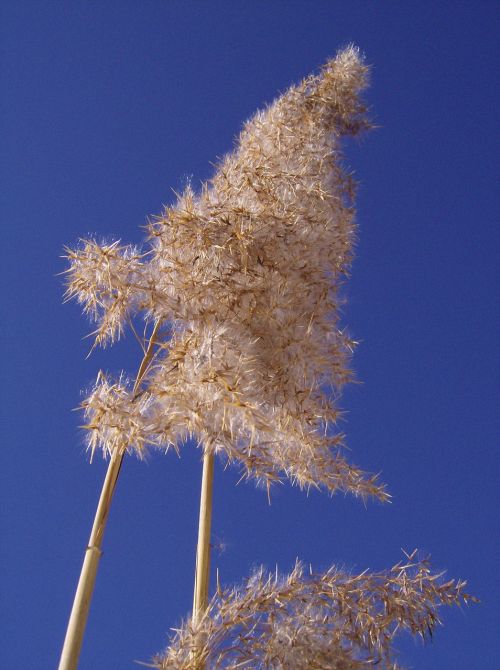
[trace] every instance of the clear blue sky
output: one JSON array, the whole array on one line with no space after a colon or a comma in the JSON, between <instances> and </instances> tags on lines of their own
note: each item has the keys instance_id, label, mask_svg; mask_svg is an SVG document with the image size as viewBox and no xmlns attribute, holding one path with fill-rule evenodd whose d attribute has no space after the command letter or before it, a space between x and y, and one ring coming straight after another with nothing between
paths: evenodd
<instances>
[{"instance_id":1,"label":"clear blue sky","mask_svg":"<svg viewBox=\"0 0 500 670\"><path fill-rule=\"evenodd\" d=\"M444 624L428 647L403 641L401 661L417 669L495 670L499 659L498 384L498 124L499 6L496 2L222 1L7 1L1 8L2 242L2 420L1 667L45 670L56 666L105 467L99 459L90 466L75 409L99 369L135 371L140 354L132 338L87 359L89 327L74 304L62 306L62 248L89 234L139 243L147 216L158 213L191 174L195 184L211 175L210 161L228 151L243 121L287 86L317 68L343 44L356 42L373 65L373 84L367 95L379 128L346 152L361 184L358 201L360 237L352 278L346 287L345 325L361 343L352 362L362 384L349 388L342 399L352 460L369 471L380 471L393 496L393 505L363 504L351 498L305 495L285 485L276 490L269 508L265 494L244 483L235 488L238 472L216 470L214 535L227 547L213 558L223 582L237 581L260 563L289 570L297 556L319 569L338 563L356 570L388 568L400 558L400 548L420 548L451 576L465 578L482 603L462 611L443 611ZM113 505L81 660L81 670L130 668L165 647L168 629L188 613L191 603L201 454L187 445L181 457L153 455L147 464L127 458Z\"/></svg>"}]
</instances>

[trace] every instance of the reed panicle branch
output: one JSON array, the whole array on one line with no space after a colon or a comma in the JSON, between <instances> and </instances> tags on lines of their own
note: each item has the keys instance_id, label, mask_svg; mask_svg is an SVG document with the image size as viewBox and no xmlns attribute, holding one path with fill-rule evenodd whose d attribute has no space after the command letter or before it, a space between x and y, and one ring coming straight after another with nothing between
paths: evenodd
<instances>
[{"instance_id":1,"label":"reed panicle branch","mask_svg":"<svg viewBox=\"0 0 500 670\"><path fill-rule=\"evenodd\" d=\"M205 616L200 620L189 619L173 634L168 649L154 659L153 666L160 670L196 670L190 650L197 649L209 670L366 670L375 667L385 670L397 670L394 641L396 635L405 631L423 638L431 637L435 628L440 623L439 610L444 605L458 605L474 599L465 592L465 582L444 581L442 574L433 572L427 560L418 560L416 550L388 571L353 575L334 567L323 573L307 573L299 562L289 575L268 574L262 569L258 570L240 586L218 590Z\"/></svg>"}]
</instances>

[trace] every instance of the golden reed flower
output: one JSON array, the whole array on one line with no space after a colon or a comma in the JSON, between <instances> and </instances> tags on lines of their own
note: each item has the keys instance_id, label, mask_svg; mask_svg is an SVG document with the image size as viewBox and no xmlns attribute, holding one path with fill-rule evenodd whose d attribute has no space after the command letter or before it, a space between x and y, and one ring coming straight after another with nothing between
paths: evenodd
<instances>
[{"instance_id":1,"label":"golden reed flower","mask_svg":"<svg viewBox=\"0 0 500 670\"><path fill-rule=\"evenodd\" d=\"M442 574L432 573L426 560L418 561L414 552L387 572L352 575L334 567L322 574L306 573L299 562L289 576L266 574L261 568L239 587L232 589L218 589L204 618L195 624L189 619L174 634L166 651L155 658L152 666L162 670L194 670L193 650L196 650L198 662L211 670L358 670L376 667L385 670L396 670L393 643L396 633L405 631L423 637L432 636L433 628L439 623L438 610L440 606L458 604L475 599L464 592L465 582L443 581Z\"/></svg>"},{"instance_id":2,"label":"golden reed flower","mask_svg":"<svg viewBox=\"0 0 500 670\"><path fill-rule=\"evenodd\" d=\"M350 376L348 363L353 344L338 323L338 289L350 265L355 234L352 180L342 167L339 143L343 135L354 135L370 126L359 93L366 87L368 70L355 47L348 47L327 63L319 75L306 78L245 124L235 150L220 162L213 178L196 195L190 187L149 226L150 235L145 249L85 239L77 250L67 250L69 260L67 298L75 297L97 324L96 343L103 345L120 337L130 316L141 312L148 321L165 323L155 359L144 378L140 395L121 382L111 382L101 376L85 404L90 449L132 449L141 455L147 445L167 448L192 437L205 447L243 466L243 473L269 485L283 474L301 487L317 487L388 499L384 486L346 461L342 452L342 435L331 431L339 417L334 398Z\"/></svg>"}]
</instances>

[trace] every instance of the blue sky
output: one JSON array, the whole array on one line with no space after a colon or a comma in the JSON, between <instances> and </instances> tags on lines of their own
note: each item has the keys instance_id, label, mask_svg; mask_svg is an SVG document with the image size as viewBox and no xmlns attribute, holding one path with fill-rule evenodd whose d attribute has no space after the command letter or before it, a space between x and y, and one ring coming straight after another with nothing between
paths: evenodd
<instances>
[{"instance_id":1,"label":"blue sky","mask_svg":"<svg viewBox=\"0 0 500 670\"><path fill-rule=\"evenodd\" d=\"M390 506L313 493L309 497L288 485L275 490L270 508L265 493L238 481L238 472L215 469L214 539L225 546L212 561L224 583L238 581L258 564L289 570L297 556L321 570L334 562L354 570L388 568L400 559L400 547L431 553L435 566L465 580L482 602L461 611L443 611L444 624L427 647L403 639L401 662L418 669L495 669L499 658L498 385L498 115L499 9L495 2L223 1L6 2L1 10L2 236L2 329L3 351L1 483L2 665L7 668L55 668L105 468L103 461L89 462L75 409L99 369L135 371L141 353L132 338L86 359L90 327L74 304L62 305L63 246L88 235L140 242L147 217L159 212L191 175L195 184L211 175L210 161L230 150L243 121L282 90L315 69L347 42L359 45L373 65L372 86L367 95L378 130L345 148L360 185L358 204L359 242L351 279L345 288L344 324L360 343L352 362L361 383L346 390L341 404L346 412L345 430L353 461L368 471L381 471L394 500ZM191 605L201 454L188 445L180 458L153 454L147 463L126 458L110 518L80 665L81 669L133 668L166 645L168 630L186 616Z\"/></svg>"}]
</instances>

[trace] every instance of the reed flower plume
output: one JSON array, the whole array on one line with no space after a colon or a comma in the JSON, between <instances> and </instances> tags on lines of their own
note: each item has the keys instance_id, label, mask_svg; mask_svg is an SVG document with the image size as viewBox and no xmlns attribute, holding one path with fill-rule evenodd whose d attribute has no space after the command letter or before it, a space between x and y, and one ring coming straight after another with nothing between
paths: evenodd
<instances>
[{"instance_id":1,"label":"reed flower plume","mask_svg":"<svg viewBox=\"0 0 500 670\"><path fill-rule=\"evenodd\" d=\"M440 623L438 611L442 605L456 605L475 599L464 592L465 581L444 581L442 574L432 572L427 560L418 560L415 551L387 572L353 575L333 567L323 574L306 573L299 562L289 575L267 574L261 568L240 586L232 589L218 589L204 618L196 623L188 619L174 634L166 651L155 658L152 666L162 670L194 670L200 662L208 670L361 670L375 666L383 670L396 670L394 639L397 633L405 631L423 638L432 636L435 626ZM196 649L196 662L192 659Z\"/></svg>"},{"instance_id":2,"label":"reed flower plume","mask_svg":"<svg viewBox=\"0 0 500 670\"><path fill-rule=\"evenodd\" d=\"M233 152L219 162L213 178L196 193L189 187L149 225L149 237L142 250L116 242L104 244L89 239L67 254L69 260L67 297L76 298L96 323L96 344L105 345L118 339L132 316L142 314L148 322L162 323L156 354L138 392L120 381L100 377L84 404L91 450L100 447L107 454L115 448L134 450L141 456L148 445L167 448L193 436L204 448L242 466L244 474L268 484L284 475L302 487L319 487L386 499L385 487L346 461L342 448L342 436L334 429L338 414L335 398L350 377L349 358L354 345L339 324L339 288L349 269L355 235L352 180L342 167L340 138L357 134L370 126L360 94L367 84L368 70L356 48L348 47L327 63L318 75L308 77L246 123Z\"/></svg>"}]
</instances>

